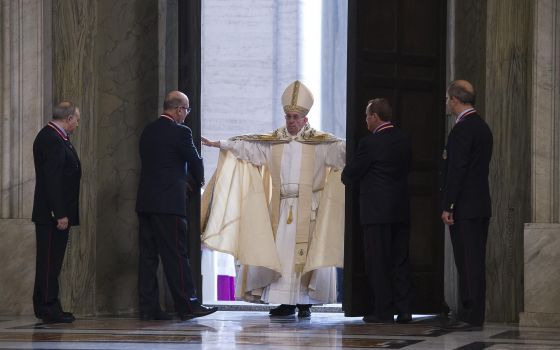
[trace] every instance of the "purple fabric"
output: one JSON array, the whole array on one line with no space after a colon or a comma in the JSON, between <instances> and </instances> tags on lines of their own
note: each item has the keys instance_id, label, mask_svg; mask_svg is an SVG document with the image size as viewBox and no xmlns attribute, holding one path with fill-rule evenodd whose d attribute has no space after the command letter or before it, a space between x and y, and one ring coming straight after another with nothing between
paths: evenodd
<instances>
[{"instance_id":1,"label":"purple fabric","mask_svg":"<svg viewBox=\"0 0 560 350\"><path fill-rule=\"evenodd\" d=\"M235 279L233 276L219 275L217 277L217 299L226 301L231 300L235 300Z\"/></svg>"}]
</instances>

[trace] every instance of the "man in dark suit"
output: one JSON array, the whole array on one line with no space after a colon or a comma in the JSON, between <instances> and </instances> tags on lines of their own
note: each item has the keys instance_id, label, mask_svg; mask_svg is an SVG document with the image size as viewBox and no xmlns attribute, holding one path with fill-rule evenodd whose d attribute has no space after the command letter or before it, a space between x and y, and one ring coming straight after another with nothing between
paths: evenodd
<instances>
[{"instance_id":1,"label":"man in dark suit","mask_svg":"<svg viewBox=\"0 0 560 350\"><path fill-rule=\"evenodd\" d=\"M468 81L458 80L451 83L447 90L447 109L456 119L456 123L449 134L446 148L443 153L443 185L442 189L443 209L441 217L444 223L449 226L451 239L459 278L459 286L463 310L459 316L459 322L452 327L467 330L481 330L485 316L485 266L486 246L491 206L488 178L493 142L491 130L473 107L475 99L475 92L473 87Z\"/></svg>"},{"instance_id":2,"label":"man in dark suit","mask_svg":"<svg viewBox=\"0 0 560 350\"><path fill-rule=\"evenodd\" d=\"M203 183L203 162L193 142L191 129L182 124L190 111L188 96L178 91L171 91L165 98L163 107L164 111L158 119L146 126L140 138L139 148L141 161L141 172L136 205L139 221L139 273L138 282L140 319L145 320L163 320L172 318L160 309L159 296L156 274L160 256L177 313L182 320L208 315L218 310L203 306L197 298L187 252L187 196L188 184L187 169L194 182L193 191L199 191Z\"/></svg>"},{"instance_id":3,"label":"man in dark suit","mask_svg":"<svg viewBox=\"0 0 560 350\"><path fill-rule=\"evenodd\" d=\"M79 194L81 174L81 165L77 154L69 140L69 136L76 128L80 119L79 109L71 102L63 101L54 107L52 120L36 136L33 146L33 153L36 177L32 218L36 228L36 270L33 301L35 315L46 323L69 323L76 320L71 313L63 311L58 297L59 289L58 278L61 270L67 244L70 227L79 225Z\"/></svg>"},{"instance_id":4,"label":"man in dark suit","mask_svg":"<svg viewBox=\"0 0 560 350\"><path fill-rule=\"evenodd\" d=\"M389 121L392 115L392 110L387 100L383 98L369 100L366 110L366 123L370 134L361 140L353 160L347 164L341 176L345 186L358 181L360 186L360 215L363 231L366 271L369 288L374 300L373 306L364 317L364 321L370 323L393 323L393 314L397 311L397 323L411 322L411 310L412 288L410 280L409 263L409 198L407 181L411 158L411 147L409 137Z\"/></svg>"}]
</instances>

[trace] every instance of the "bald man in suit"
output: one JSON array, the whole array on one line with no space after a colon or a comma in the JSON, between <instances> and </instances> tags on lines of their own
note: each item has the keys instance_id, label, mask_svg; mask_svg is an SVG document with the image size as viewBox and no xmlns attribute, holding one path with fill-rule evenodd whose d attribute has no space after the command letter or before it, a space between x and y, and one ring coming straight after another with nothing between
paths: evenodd
<instances>
[{"instance_id":1,"label":"bald man in suit","mask_svg":"<svg viewBox=\"0 0 560 350\"><path fill-rule=\"evenodd\" d=\"M492 131L474 108L475 92L473 85L463 79L452 82L448 87L446 95L448 112L457 118L449 135L446 147L443 153L442 220L449 227L455 260L459 276L459 286L462 308L459 312L458 319L450 328L465 330L481 330L485 317L485 295L486 291L485 268L486 246L489 222L491 215L491 204L488 177L493 144Z\"/></svg>"},{"instance_id":2,"label":"bald man in suit","mask_svg":"<svg viewBox=\"0 0 560 350\"><path fill-rule=\"evenodd\" d=\"M193 180L193 189L198 192L203 183L203 162L193 142L191 129L183 124L191 109L188 97L180 91L171 91L165 97L162 115L145 128L141 134L139 148L141 163L140 183L138 189L136 208L139 221L139 270L138 283L140 316L141 320L167 320L172 318L160 309L156 271L161 258L168 285L175 304L175 310L183 321L217 312L217 308L203 306L197 296L187 252L187 192L189 188L187 170Z\"/></svg>"},{"instance_id":3,"label":"bald man in suit","mask_svg":"<svg viewBox=\"0 0 560 350\"><path fill-rule=\"evenodd\" d=\"M59 291L59 285L58 280L65 254L70 227L79 225L79 196L81 173L81 166L79 158L69 139L69 135L77 128L80 118L80 111L71 101L62 101L54 107L52 120L39 132L33 144L33 154L36 177L32 218L36 228L36 270L33 301L35 315L46 323L69 323L76 320L71 313L63 311L58 297Z\"/></svg>"}]
</instances>

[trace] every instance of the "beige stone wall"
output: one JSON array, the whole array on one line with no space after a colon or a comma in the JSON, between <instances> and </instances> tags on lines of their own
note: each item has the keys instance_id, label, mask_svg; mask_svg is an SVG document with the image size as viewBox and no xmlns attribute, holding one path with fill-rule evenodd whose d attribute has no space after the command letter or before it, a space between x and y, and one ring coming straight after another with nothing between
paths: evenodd
<instances>
[{"instance_id":1,"label":"beige stone wall","mask_svg":"<svg viewBox=\"0 0 560 350\"><path fill-rule=\"evenodd\" d=\"M86 0L82 1L66 0L31 1L7 0L0 3L2 52L0 69L2 86L0 100L2 113L0 165L2 185L0 205L0 231L4 242L0 247L0 254L9 261L0 268L0 314L31 314L35 258L34 226L30 221L33 200L34 174L32 143L36 134L50 118L53 100L70 99L80 107L82 118L72 140L81 158L83 169L80 209L81 226L72 228L60 282L62 305L80 315L133 313L137 307L137 221L134 209L139 169L138 140L142 128L150 121L158 117L162 96L167 90L176 86L176 16L167 12L176 8L176 1L148 0Z\"/></svg>"},{"instance_id":2,"label":"beige stone wall","mask_svg":"<svg viewBox=\"0 0 560 350\"><path fill-rule=\"evenodd\" d=\"M485 108L484 115L494 135L493 157L490 166L490 181L493 211L488 238L487 261L487 321L514 322L518 320L518 315L522 308L523 294L523 227L530 217L530 146L531 138L530 101L532 22L533 0L521 0L514 2L507 0L493 0L487 2L486 48L485 71Z\"/></svg>"},{"instance_id":3,"label":"beige stone wall","mask_svg":"<svg viewBox=\"0 0 560 350\"><path fill-rule=\"evenodd\" d=\"M529 117L531 108L530 90L533 23L532 19L533 1L523 0L513 2L506 0L450 0L453 19L451 25L453 41L450 65L451 79L467 79L473 83L477 91L476 107L492 129L494 138L493 156L490 172L490 179L493 213L490 225L487 249L487 299L486 316L487 321L516 322L523 307L523 226L530 218L531 121ZM448 268L446 274L446 294L453 297L458 287L452 269Z\"/></svg>"},{"instance_id":4,"label":"beige stone wall","mask_svg":"<svg viewBox=\"0 0 560 350\"><path fill-rule=\"evenodd\" d=\"M532 60L532 70L533 76L531 90L532 111L530 116L532 121L531 160L531 222L525 225L524 236L524 307L520 316L520 324L526 326L560 327L560 243L560 91L560 0L555 0L535 0Z\"/></svg>"},{"instance_id":5,"label":"beige stone wall","mask_svg":"<svg viewBox=\"0 0 560 350\"><path fill-rule=\"evenodd\" d=\"M38 1L4 0L0 2L0 109L1 116L0 127L0 234L2 241L0 248L0 255L2 262L0 269L0 314L28 314L33 312L31 302L35 268L35 230L31 220L35 179L32 151L32 145L35 135L43 126L43 121L49 117L46 111L51 110L51 87L50 70L45 68L51 66L50 53L50 0Z\"/></svg>"}]
</instances>

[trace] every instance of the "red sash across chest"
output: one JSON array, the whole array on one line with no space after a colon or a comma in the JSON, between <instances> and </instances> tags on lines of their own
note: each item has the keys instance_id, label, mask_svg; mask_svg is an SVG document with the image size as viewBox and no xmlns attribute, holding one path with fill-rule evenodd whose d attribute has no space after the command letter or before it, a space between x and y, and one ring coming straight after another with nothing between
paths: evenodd
<instances>
[{"instance_id":1,"label":"red sash across chest","mask_svg":"<svg viewBox=\"0 0 560 350\"><path fill-rule=\"evenodd\" d=\"M390 122L385 122L377 127L373 132L374 134L387 129L394 128L394 125Z\"/></svg>"},{"instance_id":2,"label":"red sash across chest","mask_svg":"<svg viewBox=\"0 0 560 350\"><path fill-rule=\"evenodd\" d=\"M55 130L60 137L65 141L68 141L68 136L64 134L64 133L57 125L52 122L50 122L49 121L48 126Z\"/></svg>"}]
</instances>

